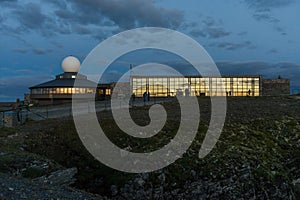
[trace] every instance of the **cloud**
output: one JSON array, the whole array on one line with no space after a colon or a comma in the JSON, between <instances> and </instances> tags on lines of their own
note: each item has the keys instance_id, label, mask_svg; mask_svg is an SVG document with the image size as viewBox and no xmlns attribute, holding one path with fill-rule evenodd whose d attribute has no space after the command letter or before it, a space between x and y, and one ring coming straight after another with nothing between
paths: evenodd
<instances>
[{"instance_id":1,"label":"cloud","mask_svg":"<svg viewBox=\"0 0 300 200\"><path fill-rule=\"evenodd\" d=\"M280 63L272 63L255 61L251 61L249 62L218 62L216 63L222 75L262 75L264 79L265 78L277 78L279 75L283 78L287 78L291 80L291 85L294 86L300 87L300 79L298 78L300 75L300 64L284 62Z\"/></svg>"},{"instance_id":2,"label":"cloud","mask_svg":"<svg viewBox=\"0 0 300 200\"><path fill-rule=\"evenodd\" d=\"M72 27L72 32L75 32L81 35L87 35L92 33L92 30L91 29L81 25L74 24Z\"/></svg>"},{"instance_id":3,"label":"cloud","mask_svg":"<svg viewBox=\"0 0 300 200\"><path fill-rule=\"evenodd\" d=\"M244 36L248 34L248 32L244 31L237 34L239 36Z\"/></svg>"},{"instance_id":4,"label":"cloud","mask_svg":"<svg viewBox=\"0 0 300 200\"><path fill-rule=\"evenodd\" d=\"M283 7L290 5L296 1L294 0L245 0L246 3L249 7L257 9L267 9Z\"/></svg>"},{"instance_id":5,"label":"cloud","mask_svg":"<svg viewBox=\"0 0 300 200\"><path fill-rule=\"evenodd\" d=\"M35 73L33 72L35 71L28 69L20 69L15 71L18 73L25 74Z\"/></svg>"},{"instance_id":6,"label":"cloud","mask_svg":"<svg viewBox=\"0 0 300 200\"><path fill-rule=\"evenodd\" d=\"M43 14L40 7L37 4L29 3L25 5L22 10L15 10L14 13L17 17L21 25L29 29L35 29L42 28L44 24L46 19L47 19L46 15Z\"/></svg>"},{"instance_id":7,"label":"cloud","mask_svg":"<svg viewBox=\"0 0 300 200\"><path fill-rule=\"evenodd\" d=\"M72 1L68 0L68 2L72 3L76 12L83 17L82 22L90 23L94 23L95 17L98 22L100 18L97 19L97 17L105 17L111 21L122 29L126 29L143 26L154 26L172 28L176 28L180 26L183 20L183 14L181 11L174 9L169 9L161 8L156 6L153 1L143 0L127 0L125 4L122 0L88 0L84 1L78 0L74 0ZM85 15L85 14L88 10L89 15Z\"/></svg>"},{"instance_id":8,"label":"cloud","mask_svg":"<svg viewBox=\"0 0 300 200\"><path fill-rule=\"evenodd\" d=\"M2 8L7 7L13 7L13 5L19 0L0 0L0 3Z\"/></svg>"},{"instance_id":9,"label":"cloud","mask_svg":"<svg viewBox=\"0 0 300 200\"><path fill-rule=\"evenodd\" d=\"M262 13L260 12L258 13L253 14L254 19L256 19L258 21L267 21L271 23L278 23L281 21L272 16L268 13L262 12Z\"/></svg>"},{"instance_id":10,"label":"cloud","mask_svg":"<svg viewBox=\"0 0 300 200\"><path fill-rule=\"evenodd\" d=\"M24 99L23 98L24 93L28 93L29 91L29 87L37 84L53 79L47 75L36 72L34 75L24 75L24 73L22 73L22 75L6 77L0 78L0 95L4 95L1 97L1 101L15 101L17 97L18 98Z\"/></svg>"},{"instance_id":11,"label":"cloud","mask_svg":"<svg viewBox=\"0 0 300 200\"><path fill-rule=\"evenodd\" d=\"M195 37L204 37L208 38L213 39L219 38L227 36L231 34L231 32L226 31L223 27L222 28L223 24L222 20L217 20L209 16L205 17L203 17L203 19L201 22L201 24L193 23L191 27L190 34Z\"/></svg>"},{"instance_id":12,"label":"cloud","mask_svg":"<svg viewBox=\"0 0 300 200\"><path fill-rule=\"evenodd\" d=\"M277 54L278 52L278 50L274 48L271 49L267 52L270 54Z\"/></svg>"},{"instance_id":13,"label":"cloud","mask_svg":"<svg viewBox=\"0 0 300 200\"><path fill-rule=\"evenodd\" d=\"M52 52L54 51L51 49L36 48L34 48L33 47L32 52L38 55L42 55L51 53Z\"/></svg>"},{"instance_id":14,"label":"cloud","mask_svg":"<svg viewBox=\"0 0 300 200\"><path fill-rule=\"evenodd\" d=\"M13 2L17 2L19 0L0 0L0 3Z\"/></svg>"},{"instance_id":15,"label":"cloud","mask_svg":"<svg viewBox=\"0 0 300 200\"><path fill-rule=\"evenodd\" d=\"M35 54L40 55L48 54L53 52L53 49L36 48L30 48L32 49L24 48L17 48L13 50L18 53L25 54L31 51L31 52Z\"/></svg>"},{"instance_id":16,"label":"cloud","mask_svg":"<svg viewBox=\"0 0 300 200\"><path fill-rule=\"evenodd\" d=\"M24 54L28 52L28 49L21 48L17 48L12 51L14 51L18 53Z\"/></svg>"},{"instance_id":17,"label":"cloud","mask_svg":"<svg viewBox=\"0 0 300 200\"><path fill-rule=\"evenodd\" d=\"M216 20L212 17L209 16L205 17L202 21L202 23L206 25L208 27L214 26L221 25L223 24L221 20Z\"/></svg>"},{"instance_id":18,"label":"cloud","mask_svg":"<svg viewBox=\"0 0 300 200\"><path fill-rule=\"evenodd\" d=\"M222 42L214 43L210 44L211 47L215 47L214 46L228 50L236 50L244 48L249 49L254 49L256 48L252 43L251 41L246 41L244 42L239 43L231 42Z\"/></svg>"},{"instance_id":19,"label":"cloud","mask_svg":"<svg viewBox=\"0 0 300 200\"><path fill-rule=\"evenodd\" d=\"M230 35L232 33L230 32L225 31L223 28L208 28L206 31L208 37L211 38L218 38Z\"/></svg>"},{"instance_id":20,"label":"cloud","mask_svg":"<svg viewBox=\"0 0 300 200\"><path fill-rule=\"evenodd\" d=\"M275 17L272 12L273 9L278 9L284 7L286 7L291 5L296 1L294 0L244 0L244 1L248 6L248 7L254 11L253 16L253 18L257 20L258 21L265 21L270 23L274 25L274 30L279 32L283 35L286 35L285 31L284 33L284 28L279 26L280 20Z\"/></svg>"},{"instance_id":21,"label":"cloud","mask_svg":"<svg viewBox=\"0 0 300 200\"><path fill-rule=\"evenodd\" d=\"M195 37L201 37L199 36L203 37L206 37L207 35L205 31L198 29L192 29L190 32L191 35Z\"/></svg>"},{"instance_id":22,"label":"cloud","mask_svg":"<svg viewBox=\"0 0 300 200\"><path fill-rule=\"evenodd\" d=\"M76 23L82 26L80 27L74 27L73 31L75 31L80 34L88 34L87 26L92 25L101 26L104 28L121 30L125 30L138 27L151 26L177 29L183 22L184 18L183 12L176 9L167 9L156 6L153 1L143 0L129 0L125 3L120 0L88 0L84 1L78 0L66 0L68 6L63 5L55 10L55 15L62 21L67 24L71 24Z\"/></svg>"},{"instance_id":23,"label":"cloud","mask_svg":"<svg viewBox=\"0 0 300 200\"><path fill-rule=\"evenodd\" d=\"M71 34L88 35L98 39L102 39L108 36L121 31L138 27L150 26L177 29L184 23L184 13L176 9L162 8L155 4L155 1L141 0L127 0L125 4L123 0L88 0L84 1L80 0L50 1L39 3L28 3L13 1L2 1L2 5L5 5L7 9L1 14L0 19L3 26L0 27L1 33L15 33L15 37L17 38L24 33L33 32L38 32L45 37L50 37L58 34L67 35ZM3 18L4 14L9 17ZM10 20L15 21L12 24Z\"/></svg>"}]
</instances>

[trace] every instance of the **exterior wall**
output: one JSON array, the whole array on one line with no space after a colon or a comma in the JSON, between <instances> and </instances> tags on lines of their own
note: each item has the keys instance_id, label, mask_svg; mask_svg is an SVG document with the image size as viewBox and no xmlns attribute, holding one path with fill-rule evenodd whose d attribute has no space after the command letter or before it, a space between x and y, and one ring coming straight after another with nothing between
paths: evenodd
<instances>
[{"instance_id":1,"label":"exterior wall","mask_svg":"<svg viewBox=\"0 0 300 200\"><path fill-rule=\"evenodd\" d=\"M30 96L30 102L33 103L37 103L41 105L55 104L66 103L71 103L73 97L79 100L82 99L82 100L93 99L99 100L100 98L100 97L97 93L96 97L95 94L74 94L76 95L68 94L35 94Z\"/></svg>"},{"instance_id":2,"label":"exterior wall","mask_svg":"<svg viewBox=\"0 0 300 200\"><path fill-rule=\"evenodd\" d=\"M262 81L262 95L265 96L272 96L289 95L290 93L290 80L288 79L265 79L263 80Z\"/></svg>"}]
</instances>

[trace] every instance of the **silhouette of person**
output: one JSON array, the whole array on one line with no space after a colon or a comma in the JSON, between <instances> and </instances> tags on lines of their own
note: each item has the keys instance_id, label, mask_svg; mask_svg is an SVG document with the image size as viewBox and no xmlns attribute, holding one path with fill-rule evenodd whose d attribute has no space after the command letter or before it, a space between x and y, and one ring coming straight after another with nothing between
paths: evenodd
<instances>
[{"instance_id":1,"label":"silhouette of person","mask_svg":"<svg viewBox=\"0 0 300 200\"><path fill-rule=\"evenodd\" d=\"M144 102L146 102L147 96L147 92L144 92L143 94L143 98Z\"/></svg>"}]
</instances>

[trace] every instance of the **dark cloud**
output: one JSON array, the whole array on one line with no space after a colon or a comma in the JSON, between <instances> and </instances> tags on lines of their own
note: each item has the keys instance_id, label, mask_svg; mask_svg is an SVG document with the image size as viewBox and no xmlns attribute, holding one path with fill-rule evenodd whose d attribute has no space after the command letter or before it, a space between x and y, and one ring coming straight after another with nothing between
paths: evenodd
<instances>
[{"instance_id":1,"label":"dark cloud","mask_svg":"<svg viewBox=\"0 0 300 200\"><path fill-rule=\"evenodd\" d=\"M237 34L239 36L244 36L248 34L248 32L244 31Z\"/></svg>"},{"instance_id":2,"label":"dark cloud","mask_svg":"<svg viewBox=\"0 0 300 200\"><path fill-rule=\"evenodd\" d=\"M223 28L208 28L206 31L208 37L211 38L218 38L230 35L232 33L230 32L225 31Z\"/></svg>"},{"instance_id":3,"label":"dark cloud","mask_svg":"<svg viewBox=\"0 0 300 200\"><path fill-rule=\"evenodd\" d=\"M220 62L216 63L222 75L261 75L265 78L276 78L280 75L283 78L287 78L291 80L291 86L295 86L300 87L300 79L298 78L300 75L300 65L295 63L271 63L254 61L252 62Z\"/></svg>"},{"instance_id":4,"label":"dark cloud","mask_svg":"<svg viewBox=\"0 0 300 200\"><path fill-rule=\"evenodd\" d=\"M28 49L21 48L17 48L13 50L13 51L24 54L28 52Z\"/></svg>"},{"instance_id":5,"label":"dark cloud","mask_svg":"<svg viewBox=\"0 0 300 200\"><path fill-rule=\"evenodd\" d=\"M249 7L262 10L262 9L266 9L275 8L284 7L290 5L296 1L294 0L245 0L245 1Z\"/></svg>"},{"instance_id":6,"label":"dark cloud","mask_svg":"<svg viewBox=\"0 0 300 200\"><path fill-rule=\"evenodd\" d=\"M254 49L256 48L252 43L251 41L246 41L244 42L239 43L231 42L225 42L213 43L209 46L214 47L214 46L228 50L236 50L245 48L248 49Z\"/></svg>"},{"instance_id":7,"label":"dark cloud","mask_svg":"<svg viewBox=\"0 0 300 200\"><path fill-rule=\"evenodd\" d=\"M286 34L281 26L280 28L279 26L280 20L275 17L272 12L272 9L285 7L288 6L292 5L295 1L296 0L244 0L244 1L248 6L248 7L254 11L253 15L254 19L258 20L259 21L265 21L270 23L273 24L274 28L274 30L279 32L284 35Z\"/></svg>"},{"instance_id":8,"label":"dark cloud","mask_svg":"<svg viewBox=\"0 0 300 200\"><path fill-rule=\"evenodd\" d=\"M203 21L202 19L202 24L198 24L196 23L191 27L190 34L195 37L203 37L215 39L215 38L219 38L227 36L231 34L231 32L226 31L223 27L222 28L223 24L222 20L217 20L213 18L208 16L209 17L204 17Z\"/></svg>"},{"instance_id":9,"label":"dark cloud","mask_svg":"<svg viewBox=\"0 0 300 200\"><path fill-rule=\"evenodd\" d=\"M255 61L251 62L218 62L216 63L222 75L263 75L266 68L268 68L269 64L265 62L262 62Z\"/></svg>"},{"instance_id":10,"label":"dark cloud","mask_svg":"<svg viewBox=\"0 0 300 200\"><path fill-rule=\"evenodd\" d=\"M271 23L278 23L281 21L272 16L268 13L264 12L260 12L258 13L253 14L254 19L258 20L259 21L267 21Z\"/></svg>"},{"instance_id":11,"label":"dark cloud","mask_svg":"<svg viewBox=\"0 0 300 200\"><path fill-rule=\"evenodd\" d=\"M0 3L11 2L17 2L19 0L0 0Z\"/></svg>"},{"instance_id":12,"label":"dark cloud","mask_svg":"<svg viewBox=\"0 0 300 200\"><path fill-rule=\"evenodd\" d=\"M71 4L71 9L67 10L64 8L57 10L56 13L60 18L77 22L84 25L89 24L101 25L110 21L110 24L113 24L121 29L126 29L145 26L152 26L172 28L178 28L182 24L184 16L182 12L178 10L174 9L169 9L161 8L156 6L153 1L143 0L129 0L125 3L120 0L88 0L84 1L78 0L67 0L68 3Z\"/></svg>"},{"instance_id":13,"label":"dark cloud","mask_svg":"<svg viewBox=\"0 0 300 200\"><path fill-rule=\"evenodd\" d=\"M31 3L27 3L22 9L18 9L13 12L17 17L17 18L21 25L21 27L23 27L27 29L42 29L47 17L45 14L43 14L39 5Z\"/></svg>"},{"instance_id":14,"label":"dark cloud","mask_svg":"<svg viewBox=\"0 0 300 200\"><path fill-rule=\"evenodd\" d=\"M231 34L231 32L228 32L226 31L222 28L208 28L200 30L198 29L194 29L190 31L190 34L195 37L199 37L199 36L203 37L212 38L219 38L227 36Z\"/></svg>"},{"instance_id":15,"label":"dark cloud","mask_svg":"<svg viewBox=\"0 0 300 200\"><path fill-rule=\"evenodd\" d=\"M195 37L201 37L199 36L203 37L206 37L207 35L205 31L198 29L192 29L190 32L191 35Z\"/></svg>"},{"instance_id":16,"label":"dark cloud","mask_svg":"<svg viewBox=\"0 0 300 200\"><path fill-rule=\"evenodd\" d=\"M220 20L218 20L218 21L213 18L209 16L207 17L206 18L202 20L202 23L206 25L208 27L219 25L222 25L222 21Z\"/></svg>"},{"instance_id":17,"label":"dark cloud","mask_svg":"<svg viewBox=\"0 0 300 200\"><path fill-rule=\"evenodd\" d=\"M84 1L80 0L49 1L45 2L46 5L38 3L18 3L10 1L2 1L1 2L8 2L15 5L7 10L5 14L10 16L10 19L14 19L18 22L17 26L7 22L4 26L0 28L1 32L12 32L18 35L29 32L38 31L43 36L47 37L59 34L70 34L89 35L95 38L103 39L110 35L123 30L139 27L150 26L170 28L176 29L182 25L184 20L184 14L180 10L163 8L156 5L154 1L142 0L129 0L124 3L124 1L118 0L88 0ZM2 14L0 17L1 23L4 22ZM99 35L99 31L106 35Z\"/></svg>"},{"instance_id":18,"label":"dark cloud","mask_svg":"<svg viewBox=\"0 0 300 200\"><path fill-rule=\"evenodd\" d=\"M91 32L93 31L89 28L81 25L74 24L72 27L72 32L75 32L81 35L85 35L93 33Z\"/></svg>"},{"instance_id":19,"label":"dark cloud","mask_svg":"<svg viewBox=\"0 0 300 200\"><path fill-rule=\"evenodd\" d=\"M274 48L271 49L267 52L270 54L277 54L278 52L278 50Z\"/></svg>"},{"instance_id":20,"label":"dark cloud","mask_svg":"<svg viewBox=\"0 0 300 200\"><path fill-rule=\"evenodd\" d=\"M32 52L38 55L42 55L51 53L52 52L54 51L51 49L36 48L34 48L33 47Z\"/></svg>"},{"instance_id":21,"label":"dark cloud","mask_svg":"<svg viewBox=\"0 0 300 200\"><path fill-rule=\"evenodd\" d=\"M18 98L24 99L23 98L24 93L29 93L28 87L50 80L53 78L48 75L42 74L38 72L35 73L34 76L32 74L27 76L25 72L20 75L7 77L3 78L0 78L0 85L4 85L5 86L0 86L0 95L1 101L15 101L17 97ZM6 95L1 95L1 94L5 94Z\"/></svg>"},{"instance_id":22,"label":"dark cloud","mask_svg":"<svg viewBox=\"0 0 300 200\"><path fill-rule=\"evenodd\" d=\"M5 8L3 7L8 8L14 7L12 6L16 4L15 3L19 0L0 0L1 8Z\"/></svg>"},{"instance_id":23,"label":"dark cloud","mask_svg":"<svg viewBox=\"0 0 300 200\"><path fill-rule=\"evenodd\" d=\"M48 54L53 52L53 50L52 49L36 48L30 48L32 49L24 48L17 48L15 49L14 50L14 51L20 53L24 54L30 52L30 51L35 54L40 55Z\"/></svg>"}]
</instances>

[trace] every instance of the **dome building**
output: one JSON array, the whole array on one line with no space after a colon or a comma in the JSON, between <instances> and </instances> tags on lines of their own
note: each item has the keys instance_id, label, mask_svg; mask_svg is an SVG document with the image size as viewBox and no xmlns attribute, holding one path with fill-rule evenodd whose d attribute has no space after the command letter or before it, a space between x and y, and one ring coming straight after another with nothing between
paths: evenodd
<instances>
[{"instance_id":1,"label":"dome building","mask_svg":"<svg viewBox=\"0 0 300 200\"><path fill-rule=\"evenodd\" d=\"M80 99L80 96L88 94L97 96L99 92L95 87L96 83L91 81L87 79L87 76L78 73L80 68L80 62L77 58L72 56L67 56L62 62L61 66L64 72L64 73L57 75L55 79L41 84L30 87L30 101L38 102L40 104L48 104L70 102L72 99L72 95L77 95ZM77 87L74 87L75 79L76 83Z\"/></svg>"}]
</instances>

